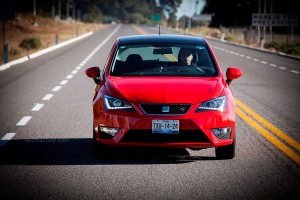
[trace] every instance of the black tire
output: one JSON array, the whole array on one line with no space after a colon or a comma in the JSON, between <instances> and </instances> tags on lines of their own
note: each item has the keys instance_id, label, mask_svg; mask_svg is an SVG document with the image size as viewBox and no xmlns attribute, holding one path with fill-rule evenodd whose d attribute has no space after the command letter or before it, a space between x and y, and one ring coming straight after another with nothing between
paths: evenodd
<instances>
[{"instance_id":1,"label":"black tire","mask_svg":"<svg viewBox=\"0 0 300 200\"><path fill-rule=\"evenodd\" d=\"M233 159L235 156L235 152L236 140L234 137L233 143L230 145L218 147L215 148L216 156L217 159Z\"/></svg>"}]
</instances>

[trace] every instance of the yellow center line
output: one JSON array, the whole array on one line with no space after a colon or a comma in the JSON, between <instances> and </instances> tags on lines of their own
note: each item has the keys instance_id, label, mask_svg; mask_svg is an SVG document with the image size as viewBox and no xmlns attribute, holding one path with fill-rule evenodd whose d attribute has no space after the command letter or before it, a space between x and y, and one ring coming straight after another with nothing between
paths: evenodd
<instances>
[{"instance_id":1,"label":"yellow center line","mask_svg":"<svg viewBox=\"0 0 300 200\"><path fill-rule=\"evenodd\" d=\"M272 124L266 120L258 114L244 104L240 101L237 99L235 99L238 106L243 110L250 115L267 128L274 133L279 137L289 144L291 146L298 150L300 153L300 144L280 130Z\"/></svg>"},{"instance_id":2,"label":"yellow center line","mask_svg":"<svg viewBox=\"0 0 300 200\"><path fill-rule=\"evenodd\" d=\"M177 60L173 55L167 54L165 55L164 55L168 60L173 61L177 61Z\"/></svg>"},{"instance_id":3,"label":"yellow center line","mask_svg":"<svg viewBox=\"0 0 300 200\"><path fill-rule=\"evenodd\" d=\"M262 127L256 122L251 118L248 116L243 112L240 109L236 108L236 111L239 117L240 117L245 121L258 132L275 146L279 149L289 157L295 162L299 165L300 165L300 156L293 151L283 143L266 130Z\"/></svg>"},{"instance_id":4,"label":"yellow center line","mask_svg":"<svg viewBox=\"0 0 300 200\"><path fill-rule=\"evenodd\" d=\"M144 35L147 33L141 29L141 28L136 25L133 24L132 27L137 30L140 34Z\"/></svg>"}]
</instances>

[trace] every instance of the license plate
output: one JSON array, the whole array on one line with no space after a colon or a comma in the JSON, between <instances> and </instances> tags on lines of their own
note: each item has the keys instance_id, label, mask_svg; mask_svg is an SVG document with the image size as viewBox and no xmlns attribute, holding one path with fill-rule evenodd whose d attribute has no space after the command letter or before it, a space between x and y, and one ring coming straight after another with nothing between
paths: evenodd
<instances>
[{"instance_id":1,"label":"license plate","mask_svg":"<svg viewBox=\"0 0 300 200\"><path fill-rule=\"evenodd\" d=\"M152 133L172 134L178 134L179 132L179 120L152 120Z\"/></svg>"}]
</instances>

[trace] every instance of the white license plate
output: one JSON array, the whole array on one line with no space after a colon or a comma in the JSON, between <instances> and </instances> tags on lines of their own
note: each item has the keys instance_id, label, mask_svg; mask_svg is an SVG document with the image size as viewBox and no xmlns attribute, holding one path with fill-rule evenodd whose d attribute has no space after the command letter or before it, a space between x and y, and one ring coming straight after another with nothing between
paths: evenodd
<instances>
[{"instance_id":1,"label":"white license plate","mask_svg":"<svg viewBox=\"0 0 300 200\"><path fill-rule=\"evenodd\" d=\"M152 120L152 133L156 133L171 134L178 134L179 132L179 120Z\"/></svg>"}]
</instances>

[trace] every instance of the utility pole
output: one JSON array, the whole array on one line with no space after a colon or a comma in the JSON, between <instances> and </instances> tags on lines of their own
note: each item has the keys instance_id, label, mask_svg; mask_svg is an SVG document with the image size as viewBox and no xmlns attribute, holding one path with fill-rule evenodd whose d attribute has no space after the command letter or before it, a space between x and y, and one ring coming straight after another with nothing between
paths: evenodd
<instances>
[{"instance_id":1,"label":"utility pole","mask_svg":"<svg viewBox=\"0 0 300 200\"><path fill-rule=\"evenodd\" d=\"M6 20L4 18L3 20L3 59L4 63L7 63L9 59L9 55L8 51L9 53L8 48L8 44L6 40L6 26L5 28L6 24Z\"/></svg>"},{"instance_id":2,"label":"utility pole","mask_svg":"<svg viewBox=\"0 0 300 200\"><path fill-rule=\"evenodd\" d=\"M73 10L72 8L72 17L74 21L76 21L76 17L75 12L76 11L75 8L76 8L75 5L75 1L73 0L72 3L73 8L72 6Z\"/></svg>"},{"instance_id":3,"label":"utility pole","mask_svg":"<svg viewBox=\"0 0 300 200\"><path fill-rule=\"evenodd\" d=\"M60 21L61 18L61 0L58 0L58 17Z\"/></svg>"},{"instance_id":4,"label":"utility pole","mask_svg":"<svg viewBox=\"0 0 300 200\"><path fill-rule=\"evenodd\" d=\"M258 26L258 41L259 45L261 41L261 37L260 26ZM259 0L259 5L258 12L260 15L261 11L261 0Z\"/></svg>"},{"instance_id":5,"label":"utility pole","mask_svg":"<svg viewBox=\"0 0 300 200\"><path fill-rule=\"evenodd\" d=\"M69 0L66 0L66 20L68 20L69 16Z\"/></svg>"},{"instance_id":6,"label":"utility pole","mask_svg":"<svg viewBox=\"0 0 300 200\"><path fill-rule=\"evenodd\" d=\"M52 0L52 7L51 5L52 11L52 18L54 21L55 17L55 8L54 1Z\"/></svg>"},{"instance_id":7,"label":"utility pole","mask_svg":"<svg viewBox=\"0 0 300 200\"><path fill-rule=\"evenodd\" d=\"M189 31L191 28L191 16L189 16L188 29ZM191 7L192 1L189 1L189 14L191 14Z\"/></svg>"},{"instance_id":8,"label":"utility pole","mask_svg":"<svg viewBox=\"0 0 300 200\"><path fill-rule=\"evenodd\" d=\"M33 0L33 20L32 25L37 26L36 17L36 0Z\"/></svg>"},{"instance_id":9,"label":"utility pole","mask_svg":"<svg viewBox=\"0 0 300 200\"><path fill-rule=\"evenodd\" d=\"M9 61L9 45L7 40L7 36L6 23L8 20L14 20L15 18L14 12L15 14L15 12L13 8L13 2L11 1L5 1L1 0L0 3L0 22L2 19L3 23L2 30L3 50L3 62L6 63ZM0 65L2 62L2 61L0 61Z\"/></svg>"},{"instance_id":10,"label":"utility pole","mask_svg":"<svg viewBox=\"0 0 300 200\"><path fill-rule=\"evenodd\" d=\"M265 41L266 35L266 26L264 26L263 40L264 39ZM266 14L266 0L264 0L264 14Z\"/></svg>"}]
</instances>

